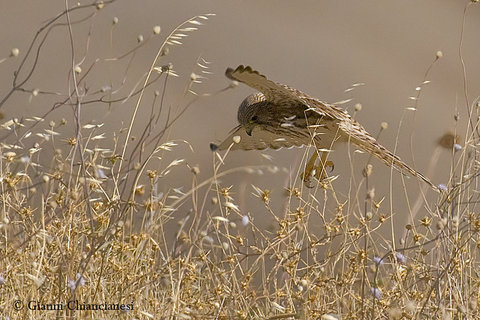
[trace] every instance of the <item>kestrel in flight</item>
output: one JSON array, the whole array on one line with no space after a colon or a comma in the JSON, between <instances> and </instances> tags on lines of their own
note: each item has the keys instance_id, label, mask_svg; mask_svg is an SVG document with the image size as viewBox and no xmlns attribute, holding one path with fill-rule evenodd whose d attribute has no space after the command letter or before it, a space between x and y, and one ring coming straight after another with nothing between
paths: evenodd
<instances>
[{"instance_id":1,"label":"kestrel in flight","mask_svg":"<svg viewBox=\"0 0 480 320\"><path fill-rule=\"evenodd\" d=\"M313 169L318 152L323 152L322 161L322 179L324 175L327 151L332 150L338 142L350 142L360 149L374 156L386 164L403 173L407 173L422 180L435 190L439 191L437 187L427 178L406 164L398 157L381 145L356 121L344 110L336 106L318 100L300 91L279 83L275 83L248 66L240 65L234 70L230 68L226 69L226 76L231 79L245 84L260 92L249 95L241 104L238 110L238 118L239 126L233 129L229 137L218 145L212 143L210 146L212 150L250 150L254 149L261 150L268 148L276 149L286 147L309 145L315 146L316 150L308 164L303 178L307 180Z\"/></svg>"}]
</instances>

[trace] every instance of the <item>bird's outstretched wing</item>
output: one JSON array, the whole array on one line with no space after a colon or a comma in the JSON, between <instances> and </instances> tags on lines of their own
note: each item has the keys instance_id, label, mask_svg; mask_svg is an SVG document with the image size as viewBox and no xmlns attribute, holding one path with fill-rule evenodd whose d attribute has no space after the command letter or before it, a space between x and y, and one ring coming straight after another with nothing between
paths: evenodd
<instances>
[{"instance_id":1,"label":"bird's outstretched wing","mask_svg":"<svg viewBox=\"0 0 480 320\"><path fill-rule=\"evenodd\" d=\"M291 101L296 104L304 102L296 95L294 90L292 90L286 86L269 80L263 75L249 66L240 65L236 69L228 68L225 73L225 74L229 79L241 82L263 93L267 101L274 103L274 104L279 103L285 104Z\"/></svg>"},{"instance_id":2,"label":"bird's outstretched wing","mask_svg":"<svg viewBox=\"0 0 480 320\"><path fill-rule=\"evenodd\" d=\"M225 73L228 78L232 80L241 82L259 91L264 94L266 100L275 104L284 106L295 105L303 105L306 109L310 109L316 113L328 118L333 119L339 118L340 120L345 117L350 118L349 114L344 110L334 105L329 104L312 97L301 91L280 83L275 82L268 79L257 71L248 66L239 65L236 69L228 68Z\"/></svg>"},{"instance_id":3,"label":"bird's outstretched wing","mask_svg":"<svg viewBox=\"0 0 480 320\"><path fill-rule=\"evenodd\" d=\"M244 128L236 128L222 143L218 144L211 143L210 147L212 151L220 150L219 151L228 149L233 144L231 150L262 150L270 148L272 149L289 148L296 146L300 147L304 145L303 142L290 136L279 136L257 125L252 131L251 135L247 134Z\"/></svg>"}]
</instances>

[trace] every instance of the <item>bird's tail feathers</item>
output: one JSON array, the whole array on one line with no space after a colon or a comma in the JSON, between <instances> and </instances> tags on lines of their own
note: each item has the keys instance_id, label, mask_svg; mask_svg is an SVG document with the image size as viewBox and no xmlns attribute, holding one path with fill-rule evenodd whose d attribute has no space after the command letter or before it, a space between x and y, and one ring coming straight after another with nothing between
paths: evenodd
<instances>
[{"instance_id":1,"label":"bird's tail feathers","mask_svg":"<svg viewBox=\"0 0 480 320\"><path fill-rule=\"evenodd\" d=\"M353 143L362 150L373 155L387 165L392 167L403 174L407 173L423 181L436 191L439 192L438 187L433 184L429 179L420 173L409 166L404 162L397 156L381 145L372 137L372 141L366 142L356 138L352 138L351 142Z\"/></svg>"}]
</instances>

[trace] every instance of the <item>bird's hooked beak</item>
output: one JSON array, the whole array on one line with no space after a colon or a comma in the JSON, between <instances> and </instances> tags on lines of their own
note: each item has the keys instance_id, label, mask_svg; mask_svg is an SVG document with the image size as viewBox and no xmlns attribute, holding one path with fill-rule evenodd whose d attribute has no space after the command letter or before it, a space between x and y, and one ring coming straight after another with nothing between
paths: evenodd
<instances>
[{"instance_id":1,"label":"bird's hooked beak","mask_svg":"<svg viewBox=\"0 0 480 320\"><path fill-rule=\"evenodd\" d=\"M247 134L250 136L252 135L252 132L254 128L254 127L258 124L252 121L249 121L248 123L244 125L244 129L245 129Z\"/></svg>"}]
</instances>

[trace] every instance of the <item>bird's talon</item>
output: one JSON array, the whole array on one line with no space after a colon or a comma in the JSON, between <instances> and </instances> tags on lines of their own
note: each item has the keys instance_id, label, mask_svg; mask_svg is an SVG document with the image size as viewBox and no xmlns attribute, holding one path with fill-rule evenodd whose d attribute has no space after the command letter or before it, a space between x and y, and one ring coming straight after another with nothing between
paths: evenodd
<instances>
[{"instance_id":1,"label":"bird's talon","mask_svg":"<svg viewBox=\"0 0 480 320\"><path fill-rule=\"evenodd\" d=\"M313 180L312 177L316 175L316 168L314 167L307 167L303 173L301 174L301 178L307 188L313 188L314 186Z\"/></svg>"},{"instance_id":2,"label":"bird's talon","mask_svg":"<svg viewBox=\"0 0 480 320\"><path fill-rule=\"evenodd\" d=\"M334 164L332 161L328 160L329 161L325 161L322 165L322 161L319 166L315 166L318 170L315 176L319 181L323 181L327 176L326 168L328 167L332 168L330 170L330 172L332 172L334 168Z\"/></svg>"},{"instance_id":3,"label":"bird's talon","mask_svg":"<svg viewBox=\"0 0 480 320\"><path fill-rule=\"evenodd\" d=\"M304 185L308 188L313 188L315 186L314 181L312 178L312 176L308 176L304 178L302 178L304 182Z\"/></svg>"},{"instance_id":4,"label":"bird's talon","mask_svg":"<svg viewBox=\"0 0 480 320\"><path fill-rule=\"evenodd\" d=\"M333 172L334 168L334 164L333 161L329 160L327 162L326 160L325 167L330 167L330 169L331 167L330 172Z\"/></svg>"},{"instance_id":5,"label":"bird's talon","mask_svg":"<svg viewBox=\"0 0 480 320\"><path fill-rule=\"evenodd\" d=\"M316 172L315 177L317 179L319 180L317 181L322 181L326 176L324 168L321 167L323 166L319 166L316 168L320 169Z\"/></svg>"},{"instance_id":6,"label":"bird's talon","mask_svg":"<svg viewBox=\"0 0 480 320\"><path fill-rule=\"evenodd\" d=\"M306 165L305 169L301 176L302 180L306 183L307 181L311 181L311 177L315 175L316 173L316 169L315 162L318 154L314 153Z\"/></svg>"}]
</instances>

